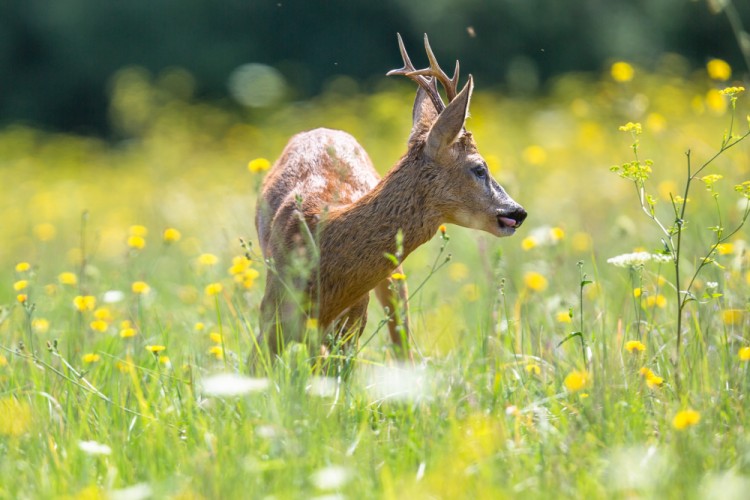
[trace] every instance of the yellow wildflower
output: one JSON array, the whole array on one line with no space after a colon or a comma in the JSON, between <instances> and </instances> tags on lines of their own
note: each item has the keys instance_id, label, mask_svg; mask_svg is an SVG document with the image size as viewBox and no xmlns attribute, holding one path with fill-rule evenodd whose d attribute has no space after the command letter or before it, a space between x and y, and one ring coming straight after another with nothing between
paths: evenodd
<instances>
[{"instance_id":1,"label":"yellow wildflower","mask_svg":"<svg viewBox=\"0 0 750 500\"><path fill-rule=\"evenodd\" d=\"M169 357L165 355L159 355L158 357L158 361L159 363L164 365L168 368L172 367L171 366L171 362Z\"/></svg>"},{"instance_id":2,"label":"yellow wildflower","mask_svg":"<svg viewBox=\"0 0 750 500\"><path fill-rule=\"evenodd\" d=\"M4 355L0 354L0 367L3 367L8 365L8 361L6 357Z\"/></svg>"},{"instance_id":3,"label":"yellow wildflower","mask_svg":"<svg viewBox=\"0 0 750 500\"><path fill-rule=\"evenodd\" d=\"M107 307L99 307L94 312L94 318L100 320L111 322L113 318L110 311Z\"/></svg>"},{"instance_id":4,"label":"yellow wildflower","mask_svg":"<svg viewBox=\"0 0 750 500\"><path fill-rule=\"evenodd\" d=\"M730 255L734 253L734 245L731 243L721 243L716 246L716 250L719 255Z\"/></svg>"},{"instance_id":5,"label":"yellow wildflower","mask_svg":"<svg viewBox=\"0 0 750 500\"><path fill-rule=\"evenodd\" d=\"M592 244L592 240L591 236L587 233L583 232L577 232L572 236L571 241L573 247L576 251L583 252L590 250Z\"/></svg>"},{"instance_id":6,"label":"yellow wildflower","mask_svg":"<svg viewBox=\"0 0 750 500\"><path fill-rule=\"evenodd\" d=\"M145 226L141 225L132 225L129 229L129 234L132 236L138 236L144 238L148 235L148 230Z\"/></svg>"},{"instance_id":7,"label":"yellow wildflower","mask_svg":"<svg viewBox=\"0 0 750 500\"><path fill-rule=\"evenodd\" d=\"M200 331L204 330L205 326L206 325L202 322L196 322L194 326L195 331Z\"/></svg>"},{"instance_id":8,"label":"yellow wildflower","mask_svg":"<svg viewBox=\"0 0 750 500\"><path fill-rule=\"evenodd\" d=\"M248 164L248 170L252 173L257 173L265 171L269 169L271 165L270 161L265 158L258 158L251 160Z\"/></svg>"},{"instance_id":9,"label":"yellow wildflower","mask_svg":"<svg viewBox=\"0 0 750 500\"><path fill-rule=\"evenodd\" d=\"M590 382L590 375L585 371L580 371L576 370L568 374L564 380L564 384L567 390L571 392L575 392L580 390L588 386Z\"/></svg>"},{"instance_id":10,"label":"yellow wildflower","mask_svg":"<svg viewBox=\"0 0 750 500\"><path fill-rule=\"evenodd\" d=\"M224 355L223 348L219 345L214 345L216 346L211 346L209 349L209 353L216 357L216 358L220 360L223 359Z\"/></svg>"},{"instance_id":11,"label":"yellow wildflower","mask_svg":"<svg viewBox=\"0 0 750 500\"><path fill-rule=\"evenodd\" d=\"M101 332L105 332L108 328L108 324L105 320L96 319L90 323L90 328L95 331Z\"/></svg>"},{"instance_id":12,"label":"yellow wildflower","mask_svg":"<svg viewBox=\"0 0 750 500\"><path fill-rule=\"evenodd\" d=\"M710 89L706 94L705 99L705 103L706 107L714 113L718 115L722 114L726 111L727 107L727 101L722 97L722 93L715 89Z\"/></svg>"},{"instance_id":13,"label":"yellow wildflower","mask_svg":"<svg viewBox=\"0 0 750 500\"><path fill-rule=\"evenodd\" d=\"M656 295L649 295L646 299L646 306L650 308L655 306L659 308L665 308L667 303L666 297L660 293Z\"/></svg>"},{"instance_id":14,"label":"yellow wildflower","mask_svg":"<svg viewBox=\"0 0 750 500\"><path fill-rule=\"evenodd\" d=\"M56 230L55 226L49 223L42 223L34 226L34 233L37 238L41 241L45 242L50 241L54 239L56 235Z\"/></svg>"},{"instance_id":15,"label":"yellow wildflower","mask_svg":"<svg viewBox=\"0 0 750 500\"><path fill-rule=\"evenodd\" d=\"M522 156L525 162L532 165L541 165L545 163L547 159L547 153L545 149L541 146L537 145L531 145L524 149L522 153Z\"/></svg>"},{"instance_id":16,"label":"yellow wildflower","mask_svg":"<svg viewBox=\"0 0 750 500\"><path fill-rule=\"evenodd\" d=\"M27 280L19 280L14 283L13 287L15 291L21 291L27 288L29 283Z\"/></svg>"},{"instance_id":17,"label":"yellow wildflower","mask_svg":"<svg viewBox=\"0 0 750 500\"><path fill-rule=\"evenodd\" d=\"M88 295L86 296L76 296L73 302L74 306L77 310L82 312L87 311L93 311L96 306L96 297Z\"/></svg>"},{"instance_id":18,"label":"yellow wildflower","mask_svg":"<svg viewBox=\"0 0 750 500\"><path fill-rule=\"evenodd\" d=\"M398 280L402 281L406 279L406 275L402 273L396 272L392 274L391 277L394 280Z\"/></svg>"},{"instance_id":19,"label":"yellow wildflower","mask_svg":"<svg viewBox=\"0 0 750 500\"><path fill-rule=\"evenodd\" d=\"M82 358L83 362L88 364L93 363L100 361L101 357L99 354L93 353L86 353L88 354L84 354Z\"/></svg>"},{"instance_id":20,"label":"yellow wildflower","mask_svg":"<svg viewBox=\"0 0 750 500\"><path fill-rule=\"evenodd\" d=\"M223 343L222 335L220 333L216 332L210 332L209 337L212 342L220 344Z\"/></svg>"},{"instance_id":21,"label":"yellow wildflower","mask_svg":"<svg viewBox=\"0 0 750 500\"><path fill-rule=\"evenodd\" d=\"M218 257L213 254L209 253L203 253L198 257L197 261L199 265L206 267L212 266L218 264Z\"/></svg>"},{"instance_id":22,"label":"yellow wildflower","mask_svg":"<svg viewBox=\"0 0 750 500\"><path fill-rule=\"evenodd\" d=\"M541 369L539 365L535 363L532 363L528 364L524 367L526 372L532 375L540 375L541 373Z\"/></svg>"},{"instance_id":23,"label":"yellow wildflower","mask_svg":"<svg viewBox=\"0 0 750 500\"><path fill-rule=\"evenodd\" d=\"M311 330L316 330L318 327L318 322L317 318L308 318L306 322L306 329Z\"/></svg>"},{"instance_id":24,"label":"yellow wildflower","mask_svg":"<svg viewBox=\"0 0 750 500\"><path fill-rule=\"evenodd\" d=\"M22 304L25 304L28 300L28 295L26 294L18 294L16 297L17 301Z\"/></svg>"},{"instance_id":25,"label":"yellow wildflower","mask_svg":"<svg viewBox=\"0 0 750 500\"><path fill-rule=\"evenodd\" d=\"M77 285L78 281L77 275L72 272L63 272L58 275L58 280L60 284L66 285L73 286Z\"/></svg>"},{"instance_id":26,"label":"yellow wildflower","mask_svg":"<svg viewBox=\"0 0 750 500\"><path fill-rule=\"evenodd\" d=\"M743 317L744 315L744 311L740 309L726 309L722 311L722 320L725 325L730 326L734 326L742 324Z\"/></svg>"},{"instance_id":27,"label":"yellow wildflower","mask_svg":"<svg viewBox=\"0 0 750 500\"><path fill-rule=\"evenodd\" d=\"M119 334L121 338L128 338L133 337L137 335L137 330L131 327L125 327L120 330Z\"/></svg>"},{"instance_id":28,"label":"yellow wildflower","mask_svg":"<svg viewBox=\"0 0 750 500\"><path fill-rule=\"evenodd\" d=\"M697 411L691 409L687 409L679 412L676 414L672 422L674 427L679 430L683 430L700 422L701 416Z\"/></svg>"},{"instance_id":29,"label":"yellow wildflower","mask_svg":"<svg viewBox=\"0 0 750 500\"><path fill-rule=\"evenodd\" d=\"M750 347L745 346L739 349L738 355L740 360L743 361L750 361Z\"/></svg>"},{"instance_id":30,"label":"yellow wildflower","mask_svg":"<svg viewBox=\"0 0 750 500\"><path fill-rule=\"evenodd\" d=\"M618 61L611 65L610 72L613 79L618 82L622 83L631 81L634 77L635 71L632 65L626 62L622 61Z\"/></svg>"},{"instance_id":31,"label":"yellow wildflower","mask_svg":"<svg viewBox=\"0 0 750 500\"><path fill-rule=\"evenodd\" d=\"M15 269L16 272L21 273L29 271L31 267L29 263L27 262L20 262L16 264Z\"/></svg>"},{"instance_id":32,"label":"yellow wildflower","mask_svg":"<svg viewBox=\"0 0 750 500\"><path fill-rule=\"evenodd\" d=\"M146 244L145 239L141 236L136 235L132 235L128 237L127 242L128 247L139 250L144 248Z\"/></svg>"},{"instance_id":33,"label":"yellow wildflower","mask_svg":"<svg viewBox=\"0 0 750 500\"><path fill-rule=\"evenodd\" d=\"M235 281L242 283L243 287L247 289L252 288L254 284L255 280L259 275L259 273L256 269L249 268L241 275L235 276Z\"/></svg>"},{"instance_id":34,"label":"yellow wildflower","mask_svg":"<svg viewBox=\"0 0 750 500\"><path fill-rule=\"evenodd\" d=\"M167 243L173 243L177 242L181 239L182 235L181 235L180 231L174 228L166 228L163 232L163 241Z\"/></svg>"},{"instance_id":35,"label":"yellow wildflower","mask_svg":"<svg viewBox=\"0 0 750 500\"><path fill-rule=\"evenodd\" d=\"M468 277L469 273L469 268L464 263L460 262L455 262L450 264L448 268L448 274L451 280L455 282L462 281Z\"/></svg>"},{"instance_id":36,"label":"yellow wildflower","mask_svg":"<svg viewBox=\"0 0 750 500\"><path fill-rule=\"evenodd\" d=\"M559 227L554 227L550 228L550 237L553 242L556 242L561 240L564 239L565 233L563 229Z\"/></svg>"},{"instance_id":37,"label":"yellow wildflower","mask_svg":"<svg viewBox=\"0 0 750 500\"><path fill-rule=\"evenodd\" d=\"M229 274L235 276L242 274L250 265L250 261L244 256L237 256L233 258L233 262L232 266L228 270Z\"/></svg>"},{"instance_id":38,"label":"yellow wildflower","mask_svg":"<svg viewBox=\"0 0 750 500\"><path fill-rule=\"evenodd\" d=\"M662 386L664 382L663 378L655 374L653 371L646 367L642 367L640 370L640 374L643 375L646 380L647 386L650 388L657 388Z\"/></svg>"},{"instance_id":39,"label":"yellow wildflower","mask_svg":"<svg viewBox=\"0 0 750 500\"><path fill-rule=\"evenodd\" d=\"M730 96L731 97L735 97L745 91L745 88L741 86L734 86L732 87L727 87L720 91L719 93L722 95Z\"/></svg>"},{"instance_id":40,"label":"yellow wildflower","mask_svg":"<svg viewBox=\"0 0 750 500\"><path fill-rule=\"evenodd\" d=\"M642 132L642 127L641 123L635 122L628 122L628 123L619 127L619 131L628 132L632 132L636 135L640 135Z\"/></svg>"},{"instance_id":41,"label":"yellow wildflower","mask_svg":"<svg viewBox=\"0 0 750 500\"><path fill-rule=\"evenodd\" d=\"M646 346L642 342L635 340L630 341L626 342L624 347L626 351L633 353L637 353L642 352L646 350Z\"/></svg>"},{"instance_id":42,"label":"yellow wildflower","mask_svg":"<svg viewBox=\"0 0 750 500\"><path fill-rule=\"evenodd\" d=\"M161 345L148 345L144 347L149 351L155 354L165 350L167 346Z\"/></svg>"},{"instance_id":43,"label":"yellow wildflower","mask_svg":"<svg viewBox=\"0 0 750 500\"><path fill-rule=\"evenodd\" d=\"M527 288L533 291L538 292L544 291L548 286L548 281L541 273L531 271L524 274L524 283Z\"/></svg>"},{"instance_id":44,"label":"yellow wildflower","mask_svg":"<svg viewBox=\"0 0 750 500\"><path fill-rule=\"evenodd\" d=\"M521 242L521 248L525 251L531 250L537 246L537 242L536 240L533 236L529 236L524 238Z\"/></svg>"},{"instance_id":45,"label":"yellow wildflower","mask_svg":"<svg viewBox=\"0 0 750 500\"><path fill-rule=\"evenodd\" d=\"M205 287L204 291L207 296L214 296L222 292L223 288L222 284L220 283L210 283Z\"/></svg>"},{"instance_id":46,"label":"yellow wildflower","mask_svg":"<svg viewBox=\"0 0 750 500\"><path fill-rule=\"evenodd\" d=\"M634 298L638 298L642 296L642 289L639 287L637 287L633 289L633 294Z\"/></svg>"},{"instance_id":47,"label":"yellow wildflower","mask_svg":"<svg viewBox=\"0 0 750 500\"><path fill-rule=\"evenodd\" d=\"M32 328L36 333L43 334L47 333L49 329L50 324L48 320L44 318L36 318L32 320Z\"/></svg>"},{"instance_id":48,"label":"yellow wildflower","mask_svg":"<svg viewBox=\"0 0 750 500\"><path fill-rule=\"evenodd\" d=\"M730 79L732 74L732 70L730 65L726 61L719 59L710 59L706 65L707 72L709 77L714 80L722 81L726 81Z\"/></svg>"},{"instance_id":49,"label":"yellow wildflower","mask_svg":"<svg viewBox=\"0 0 750 500\"><path fill-rule=\"evenodd\" d=\"M468 283L461 287L460 292L462 296L466 301L471 302L476 302L480 297L480 290L478 286L474 283Z\"/></svg>"},{"instance_id":50,"label":"yellow wildflower","mask_svg":"<svg viewBox=\"0 0 750 500\"><path fill-rule=\"evenodd\" d=\"M445 233L446 235L447 229L446 225L442 224L439 226L439 230L440 232L444 237Z\"/></svg>"},{"instance_id":51,"label":"yellow wildflower","mask_svg":"<svg viewBox=\"0 0 750 500\"><path fill-rule=\"evenodd\" d=\"M144 295L150 293L150 286L146 283L142 281L137 281L132 283L131 288L132 292L136 294Z\"/></svg>"},{"instance_id":52,"label":"yellow wildflower","mask_svg":"<svg viewBox=\"0 0 750 500\"><path fill-rule=\"evenodd\" d=\"M556 321L560 323L571 323L572 321L571 314L570 316L570 311L560 311L556 313Z\"/></svg>"}]
</instances>

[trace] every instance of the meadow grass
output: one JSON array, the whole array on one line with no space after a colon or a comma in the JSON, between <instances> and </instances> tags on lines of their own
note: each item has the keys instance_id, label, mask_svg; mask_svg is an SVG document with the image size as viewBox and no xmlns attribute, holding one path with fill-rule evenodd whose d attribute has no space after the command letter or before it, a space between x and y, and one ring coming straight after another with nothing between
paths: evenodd
<instances>
[{"instance_id":1,"label":"meadow grass","mask_svg":"<svg viewBox=\"0 0 750 500\"><path fill-rule=\"evenodd\" d=\"M709 265L701 265L715 241L717 224L733 227L741 221L747 201L732 188L750 177L747 144L741 143L721 155L706 173L725 177L692 187L685 210L681 247L682 270L688 277L702 266L683 311L680 357L676 363L677 320L674 266L658 257L664 236L643 212L631 185L608 170L631 160L631 137L617 129L628 121L641 123L638 152L654 161L645 187L654 200L653 215L673 224L673 198L684 193L686 150L699 162L711 158L722 146L730 122L731 100L718 92L728 84L714 70L690 72L679 58L670 55L653 74L616 64L605 76L566 75L538 99L477 92L469 125L496 178L531 214L517 236L503 241L449 225L449 241L437 237L406 259L404 275L414 293L409 304L417 354L414 366L394 363L382 327L383 313L375 306L350 373L316 371L306 346L292 345L277 362L250 365L265 270L255 250L239 243L255 241L254 204L265 167L294 132L317 126L345 129L359 139L383 173L403 153L409 126L411 89L390 84L369 93L327 93L313 101L247 115L190 101L139 70L125 71L113 86L112 117L126 139L115 143L12 126L0 132L0 184L5 187L0 210L0 464L0 498L408 498L603 497L740 498L750 485L750 436L747 430L749 271L745 228L713 250ZM734 133L745 134L747 106L739 95Z\"/></svg>"}]
</instances>

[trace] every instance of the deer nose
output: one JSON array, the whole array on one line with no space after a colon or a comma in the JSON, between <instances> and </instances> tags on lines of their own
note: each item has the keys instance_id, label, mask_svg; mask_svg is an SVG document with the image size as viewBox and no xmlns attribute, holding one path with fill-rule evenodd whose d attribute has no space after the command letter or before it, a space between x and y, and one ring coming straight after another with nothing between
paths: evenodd
<instances>
[{"instance_id":1,"label":"deer nose","mask_svg":"<svg viewBox=\"0 0 750 500\"><path fill-rule=\"evenodd\" d=\"M502 219L511 227L516 228L520 227L526 218L528 214L521 206L509 212L498 212L498 217ZM512 224L510 223L512 220Z\"/></svg>"}]
</instances>

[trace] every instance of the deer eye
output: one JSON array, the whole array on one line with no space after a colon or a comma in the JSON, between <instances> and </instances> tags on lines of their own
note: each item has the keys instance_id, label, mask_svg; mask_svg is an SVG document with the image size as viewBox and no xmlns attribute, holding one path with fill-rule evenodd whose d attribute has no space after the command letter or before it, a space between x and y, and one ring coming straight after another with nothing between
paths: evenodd
<instances>
[{"instance_id":1,"label":"deer eye","mask_svg":"<svg viewBox=\"0 0 750 500\"><path fill-rule=\"evenodd\" d=\"M485 166L483 165L478 165L474 167L473 166L472 171L477 178L480 179L485 179L487 175L487 170Z\"/></svg>"}]
</instances>

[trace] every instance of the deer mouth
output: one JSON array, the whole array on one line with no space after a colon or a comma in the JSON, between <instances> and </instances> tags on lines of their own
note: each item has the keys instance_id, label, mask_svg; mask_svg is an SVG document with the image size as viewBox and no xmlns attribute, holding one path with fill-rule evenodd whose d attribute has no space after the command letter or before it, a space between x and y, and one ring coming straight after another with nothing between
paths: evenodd
<instances>
[{"instance_id":1,"label":"deer mouth","mask_svg":"<svg viewBox=\"0 0 750 500\"><path fill-rule=\"evenodd\" d=\"M497 213L497 222L501 230L509 230L511 233L521 226L527 215L524 209L519 209L511 213Z\"/></svg>"}]
</instances>

